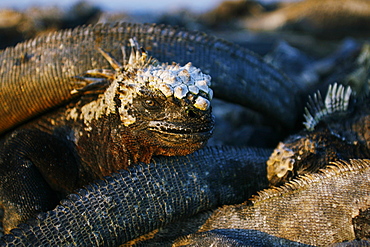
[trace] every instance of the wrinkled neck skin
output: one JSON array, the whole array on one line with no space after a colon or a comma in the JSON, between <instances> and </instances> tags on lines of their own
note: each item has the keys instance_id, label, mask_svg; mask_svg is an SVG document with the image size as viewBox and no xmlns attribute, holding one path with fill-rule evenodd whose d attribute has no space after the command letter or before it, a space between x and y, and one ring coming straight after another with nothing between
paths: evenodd
<instances>
[{"instance_id":1,"label":"wrinkled neck skin","mask_svg":"<svg viewBox=\"0 0 370 247\"><path fill-rule=\"evenodd\" d=\"M99 178L109 175L110 173L120 169L123 169L130 165L139 161L146 162L151 159L152 150L147 150L148 148L144 145L142 145L137 137L135 132L131 132L128 127L121 125L119 119L116 115L112 114L111 115L103 117L98 120L93 120L88 129L79 126L83 126L83 124L72 128L72 134L74 137L74 142L81 161L81 176L87 178L87 180Z\"/></svg>"},{"instance_id":2,"label":"wrinkled neck skin","mask_svg":"<svg viewBox=\"0 0 370 247\"><path fill-rule=\"evenodd\" d=\"M177 143L168 140L176 140L176 135L170 138L167 136L168 141L166 141L166 136L161 137L160 135L148 129L146 125L138 125L127 127L121 124L118 115L112 114L97 120L92 120L89 131L82 128L74 128L71 133L74 137L74 141L82 164L81 177L87 180L91 180L105 176L120 169L124 169L128 166L140 162L150 163L152 156L158 155L172 156L177 155L187 155L204 146L210 135L203 136L199 137L195 136L185 137ZM189 138L187 142L185 138Z\"/></svg>"}]
</instances>

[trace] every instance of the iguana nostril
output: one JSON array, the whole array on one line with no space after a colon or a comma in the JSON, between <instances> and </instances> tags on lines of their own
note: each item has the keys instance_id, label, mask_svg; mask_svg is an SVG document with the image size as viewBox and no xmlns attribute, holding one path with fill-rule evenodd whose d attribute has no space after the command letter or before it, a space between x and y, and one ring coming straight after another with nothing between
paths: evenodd
<instances>
[{"instance_id":1,"label":"iguana nostril","mask_svg":"<svg viewBox=\"0 0 370 247\"><path fill-rule=\"evenodd\" d=\"M188 112L188 116L191 118L195 118L199 115L192 110L189 110Z\"/></svg>"}]
</instances>

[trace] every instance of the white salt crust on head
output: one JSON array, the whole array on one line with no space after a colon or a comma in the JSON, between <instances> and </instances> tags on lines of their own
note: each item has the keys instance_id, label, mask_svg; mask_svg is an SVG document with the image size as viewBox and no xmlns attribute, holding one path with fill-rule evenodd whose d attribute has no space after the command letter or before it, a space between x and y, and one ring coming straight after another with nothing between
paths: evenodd
<instances>
[{"instance_id":1,"label":"white salt crust on head","mask_svg":"<svg viewBox=\"0 0 370 247\"><path fill-rule=\"evenodd\" d=\"M197 96L193 106L201 110L207 110L210 106L210 101L213 96L213 92L210 87L211 83L211 76L202 73L198 68L194 67L191 63L187 63L184 67L177 64L168 65L164 64L156 66L150 65L147 69L138 71L136 81L142 84L153 90L157 90L163 93L167 98L172 97L179 99L185 98L189 93ZM203 92L201 97L200 92Z\"/></svg>"},{"instance_id":2,"label":"white salt crust on head","mask_svg":"<svg viewBox=\"0 0 370 247\"><path fill-rule=\"evenodd\" d=\"M181 100L185 98L191 98L193 106L200 110L208 110L210 106L210 102L213 96L213 92L210 87L211 83L211 76L204 74L198 69L188 62L184 67L177 64L157 64L154 62L150 65L145 66L139 61L143 57L136 54L137 58L129 60L133 62L126 64L123 70L116 70L115 78L106 91L95 100L81 107L80 113L74 108L70 110L67 119L79 119L83 120L88 130L92 119L98 119L104 115L108 115L116 112L114 99L117 94L121 102L121 107L118 109L121 121L126 127L136 122L136 118L129 114L129 107L123 107L131 105L136 94L144 87L154 91L160 92L167 98L173 97ZM134 70L134 77L126 75ZM119 93L124 91L125 94Z\"/></svg>"}]
</instances>

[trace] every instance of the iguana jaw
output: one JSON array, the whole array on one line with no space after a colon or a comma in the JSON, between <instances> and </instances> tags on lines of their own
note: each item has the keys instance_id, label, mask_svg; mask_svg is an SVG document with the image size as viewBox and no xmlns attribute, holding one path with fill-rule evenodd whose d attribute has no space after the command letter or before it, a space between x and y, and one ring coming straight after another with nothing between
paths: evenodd
<instances>
[{"instance_id":1,"label":"iguana jaw","mask_svg":"<svg viewBox=\"0 0 370 247\"><path fill-rule=\"evenodd\" d=\"M176 128L170 128L166 129L160 128L149 128L149 130L163 142L172 143L170 144L174 145L177 143L179 144L183 144L185 140L186 143L191 142L205 142L211 137L213 130L213 126L210 125L197 130L180 126L176 126Z\"/></svg>"},{"instance_id":2,"label":"iguana jaw","mask_svg":"<svg viewBox=\"0 0 370 247\"><path fill-rule=\"evenodd\" d=\"M151 121L148 124L148 130L152 132L161 142L167 143L172 145L188 143L205 143L211 136L213 132L214 123L213 118L203 122L202 123L198 122L193 123L175 122Z\"/></svg>"}]
</instances>

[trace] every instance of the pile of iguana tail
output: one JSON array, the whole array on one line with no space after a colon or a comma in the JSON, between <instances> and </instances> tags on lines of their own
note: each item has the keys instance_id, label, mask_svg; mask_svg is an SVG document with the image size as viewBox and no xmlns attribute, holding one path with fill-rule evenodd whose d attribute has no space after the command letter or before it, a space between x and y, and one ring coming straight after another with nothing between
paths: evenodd
<instances>
[{"instance_id":1,"label":"pile of iguana tail","mask_svg":"<svg viewBox=\"0 0 370 247\"><path fill-rule=\"evenodd\" d=\"M32 221L12 230L10 235L5 235L0 245L4 246L21 245L34 245L53 246L57 245L96 246L116 246L163 226L178 219L185 218L204 210L231 203L240 203L255 191L267 187L266 172L263 166L267 159L270 150L257 149L225 148L208 148L184 157L157 158L150 164L140 164L121 171L103 180L88 186L71 195L53 210L42 214ZM210 158L214 162L209 162Z\"/></svg>"}]
</instances>

